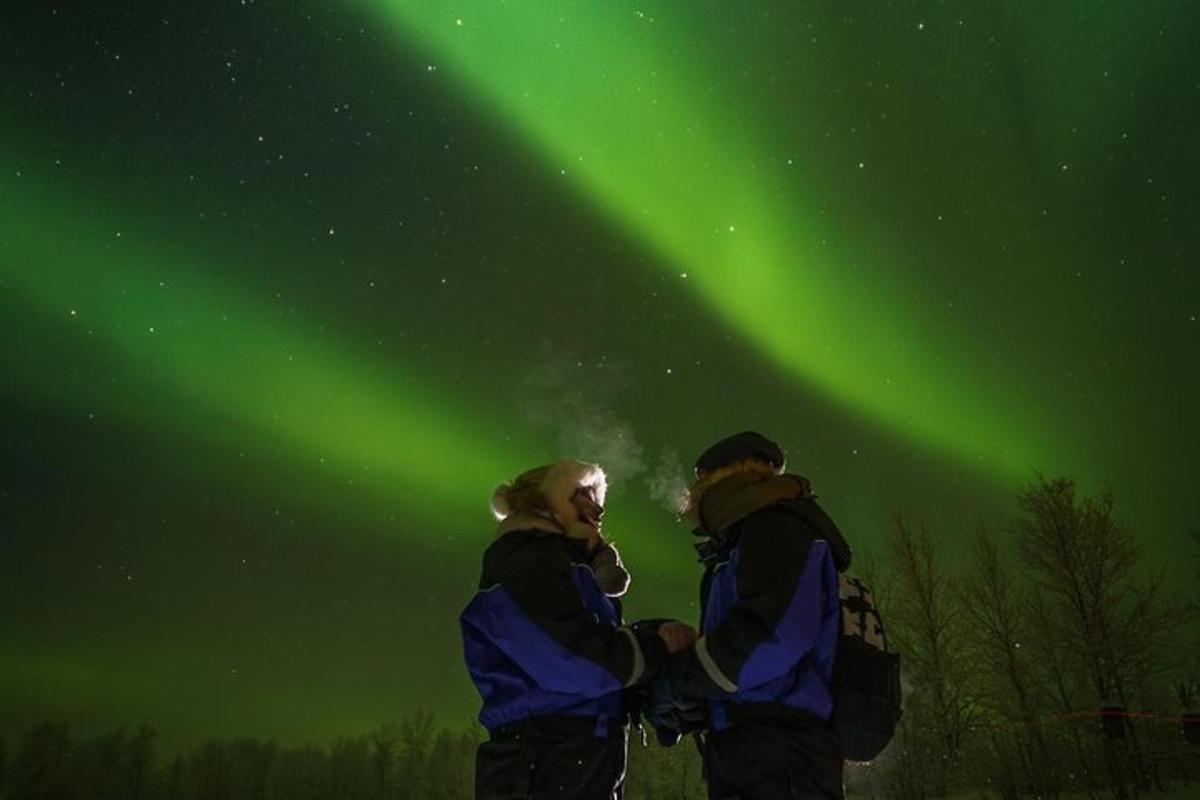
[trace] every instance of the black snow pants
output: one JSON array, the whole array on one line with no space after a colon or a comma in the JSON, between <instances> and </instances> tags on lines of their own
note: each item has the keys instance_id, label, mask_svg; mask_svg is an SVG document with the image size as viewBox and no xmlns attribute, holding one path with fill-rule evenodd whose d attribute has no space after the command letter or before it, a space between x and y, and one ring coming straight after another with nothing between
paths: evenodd
<instances>
[{"instance_id":1,"label":"black snow pants","mask_svg":"<svg viewBox=\"0 0 1200 800\"><path fill-rule=\"evenodd\" d=\"M701 750L710 800L839 800L843 798L843 759L838 739L828 724L814 718L810 720L747 719L736 722L724 730L706 732L702 738Z\"/></svg>"},{"instance_id":2,"label":"black snow pants","mask_svg":"<svg viewBox=\"0 0 1200 800\"><path fill-rule=\"evenodd\" d=\"M490 739L479 746L476 758L476 800L622 800L626 768L628 727L621 721L615 720L598 728L595 718L544 716L535 717L505 726L492 732Z\"/></svg>"}]
</instances>

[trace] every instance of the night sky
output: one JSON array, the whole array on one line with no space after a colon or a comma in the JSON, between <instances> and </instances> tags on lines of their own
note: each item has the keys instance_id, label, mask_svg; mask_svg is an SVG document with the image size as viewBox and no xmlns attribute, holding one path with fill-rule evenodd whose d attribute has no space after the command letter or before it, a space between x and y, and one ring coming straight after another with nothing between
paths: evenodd
<instances>
[{"instance_id":1,"label":"night sky","mask_svg":"<svg viewBox=\"0 0 1200 800\"><path fill-rule=\"evenodd\" d=\"M468 725L477 703L461 662L456 614L470 597L494 525L487 510L491 487L529 467L565 456L601 461L614 482L605 523L634 574L629 615L694 617L695 567L688 530L667 510L695 455L714 438L752 427L779 439L859 550L880 545L892 508L921 514L953 560L980 521L1002 526L1014 492L1039 474L1075 476L1090 491L1108 484L1152 562L1183 581L1185 532L1196 523L1200 334L1200 11L1190 2L848 3L458 1L129 3L23 1L8 4L0 28L0 683L0 736L49 717L92 730L150 721L175 745L213 734L272 736L291 742L359 732L423 707L451 726Z\"/></svg>"}]
</instances>

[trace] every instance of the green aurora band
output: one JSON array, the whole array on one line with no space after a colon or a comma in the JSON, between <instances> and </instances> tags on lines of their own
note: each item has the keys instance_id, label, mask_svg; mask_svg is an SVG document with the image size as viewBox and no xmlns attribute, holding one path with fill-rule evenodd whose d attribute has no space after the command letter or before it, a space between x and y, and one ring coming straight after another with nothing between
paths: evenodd
<instances>
[{"instance_id":1,"label":"green aurora band","mask_svg":"<svg viewBox=\"0 0 1200 800\"><path fill-rule=\"evenodd\" d=\"M403 497L406 515L435 519L442 508L478 510L481 521L490 488L516 471L555 456L545 442L499 440L466 405L468 399L430 386L427 377L408 373L403 367L302 332L300 323L206 277L202 259L162 244L160 238L104 220L122 217L99 209L59 184L38 186L33 175L14 179L0 196L0 235L12 285L46 313L77 329L78 335L93 335L183 402L199 405L227 421L263 433L309 465L308 473L334 480L349 475L378 501ZM183 437L203 435L179 408L163 409L136 403L121 393L100 393L97 398L137 426L160 425ZM400 531L409 545L422 545L411 526L386 525L373 510L378 503L351 510L342 505L320 509L331 520L358 519L349 529L376 529L385 537ZM640 505L615 509L609 524L624 531L647 531L663 526ZM631 551L661 567L669 555L660 536L632 536ZM55 234L63 218L90 220L66 238ZM65 389L75 404L89 388L69 383L52 389L61 398ZM320 508L322 492L304 494L304 503ZM478 542L466 536L456 540L476 553ZM216 443L230 447L229 435L223 430Z\"/></svg>"},{"instance_id":2,"label":"green aurora band","mask_svg":"<svg viewBox=\"0 0 1200 800\"><path fill-rule=\"evenodd\" d=\"M877 546L893 503L930 515L951 560L971 519L1003 520L1008 493L1035 469L1115 484L1122 509L1156 559L1183 574L1180 534L1192 524L1197 343L1195 85L1195 16L1184 6L906 7L856 20L839 2L747 10L743 4L580 2L358 2L345 4L194 6L115 15L86 4L14 15L0 181L0 283L15 449L2 505L28 518L2 519L7 607L0 654L0 706L11 729L66 715L86 729L148 721L173 738L255 734L291 739L352 733L431 702L451 726L475 710L453 618L470 592L492 528L485 501L495 483L530 465L568 454L536 416L518 368L546 342L584 360L567 385L627 418L649 458L669 445L686 459L726 426L759 426L780 438L863 550ZM626 616L694 615L696 570L686 531L653 503L641 480L613 498L605 523L636 574ZM549 314L522 314L497 295L534 287L555 300ZM420 631L422 648L410 648L396 625Z\"/></svg>"},{"instance_id":3,"label":"green aurora band","mask_svg":"<svg viewBox=\"0 0 1200 800\"><path fill-rule=\"evenodd\" d=\"M552 14L534 0L501 3L467 0L447 7L418 1L384 0L370 4L393 23L399 36L415 44L473 91L606 213L662 257L662 262L692 284L711 310L796 379L895 432L931 446L1004 482L1027 480L1032 467L1058 464L1045 450L1038 421L1015 411L1023 406L1015 394L973 370L966 355L923 326L918 308L902 303L902 287L865 283L843 267L851 262L850 252L821 264L809 256L816 241L838 235L819 226L811 202L772 181L756 167L769 144L757 141L736 97L701 95L700 88L718 86L720 78L672 56L683 45L666 39L652 19L621 4L557 3ZM789 319L787 330L772 321Z\"/></svg>"},{"instance_id":4,"label":"green aurora band","mask_svg":"<svg viewBox=\"0 0 1200 800\"><path fill-rule=\"evenodd\" d=\"M53 371L26 386L49 402L110 411L137 427L168 431L177 443L204 437L219 447L235 447L230 427L255 432L304 465L300 476L315 489L294 496L327 521L330 538L341 541L348 533L373 534L363 545L424 553L430 564L447 559L472 570L481 545L476 535L427 540L420 536L450 508L475 516L467 530L485 527L483 507L492 485L519 469L554 455L545 442L498 440L466 406L466 399L431 386L427 377L406 373L403 366L302 331L301 321L208 277L204 258L164 242L164 236L113 222L131 216L104 209L64 182L43 183L27 172L5 180L0 195L0 236L9 301L38 309L77 337L93 337L173 401L168 408L139 402L136 395L89 386ZM167 653L146 642L134 646L94 641L87 649L0 647L4 692L49 704L67 695L91 713L118 717L132 709L154 714L156 723L184 729L201 721L212 730L237 730L237 712L217 707L182 712L171 700L189 694L192 671L214 658L202 641L175 644ZM624 551L665 591L678 588L676 536L643 534L670 529L669 522L642 504L615 503L606 517L608 529L620 531ZM327 730L354 731L370 718L377 698L367 686L341 689L340 705L311 712L308 724ZM255 697L256 709L274 719L294 719L296 711L285 693ZM343 482L351 474L364 503L328 502L320 481ZM215 429L195 424L197 410L231 426ZM398 501L409 524L396 525L382 509L395 510ZM63 219L77 220L70 236L57 235ZM442 665L432 662L412 669L437 674ZM205 692L227 691L205 677Z\"/></svg>"}]
</instances>

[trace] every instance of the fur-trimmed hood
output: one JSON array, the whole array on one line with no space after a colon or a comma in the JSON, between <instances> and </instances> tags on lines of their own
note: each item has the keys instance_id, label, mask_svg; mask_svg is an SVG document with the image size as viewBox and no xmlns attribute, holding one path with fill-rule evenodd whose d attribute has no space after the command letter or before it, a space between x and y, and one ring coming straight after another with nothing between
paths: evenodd
<instances>
[{"instance_id":1,"label":"fur-trimmed hood","mask_svg":"<svg viewBox=\"0 0 1200 800\"><path fill-rule=\"evenodd\" d=\"M604 505L607 488L607 477L599 465L568 459L526 471L511 483L502 484L494 490L491 500L491 510L496 519L502 521L516 511L533 512L545 510L561 520L573 520L575 516L571 498L580 487L592 488L597 504Z\"/></svg>"},{"instance_id":2,"label":"fur-trimmed hood","mask_svg":"<svg viewBox=\"0 0 1200 800\"><path fill-rule=\"evenodd\" d=\"M756 459L744 459L705 473L689 488L684 516L699 522L701 501L710 490L730 478L741 477L750 482L757 482L783 474L780 469Z\"/></svg>"},{"instance_id":3,"label":"fur-trimmed hood","mask_svg":"<svg viewBox=\"0 0 1200 800\"><path fill-rule=\"evenodd\" d=\"M571 499L579 488L590 488L597 503L603 507L608 486L605 474L598 465L575 460L563 460L526 471L510 483L501 484L493 492L490 505L493 514L499 522L497 536L516 531L535 530L558 534L582 541L588 554L599 586L610 597L624 594L630 582L630 577L614 544L607 542L597 529L580 521Z\"/></svg>"},{"instance_id":4,"label":"fur-trimmed hood","mask_svg":"<svg viewBox=\"0 0 1200 800\"><path fill-rule=\"evenodd\" d=\"M779 504L786 504L798 514L815 534L826 541L838 571L843 573L851 563L852 551L836 525L818 504L808 479L789 473L780 473L776 468L758 461L748 460L729 465L705 474L690 490L687 514L698 526L694 533L720 542L732 526L758 510Z\"/></svg>"}]
</instances>

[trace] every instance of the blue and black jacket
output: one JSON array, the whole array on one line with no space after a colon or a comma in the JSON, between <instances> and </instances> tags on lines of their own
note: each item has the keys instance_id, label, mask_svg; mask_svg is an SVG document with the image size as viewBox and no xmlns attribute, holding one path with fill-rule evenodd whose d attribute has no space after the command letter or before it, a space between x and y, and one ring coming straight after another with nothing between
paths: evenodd
<instances>
[{"instance_id":1,"label":"blue and black jacket","mask_svg":"<svg viewBox=\"0 0 1200 800\"><path fill-rule=\"evenodd\" d=\"M531 717L562 716L595 718L597 734L603 736L606 725L624 718L623 690L655 676L666 661L666 647L654 631L635 631L623 625L619 601L604 594L597 585L583 543L560 534L535 529L510 531L500 536L485 552L479 590L460 616L467 667L484 703L478 719L490 731Z\"/></svg>"},{"instance_id":2,"label":"blue and black jacket","mask_svg":"<svg viewBox=\"0 0 1200 800\"><path fill-rule=\"evenodd\" d=\"M671 655L668 670L673 689L683 696L708 698L709 726L720 731L740 712L798 712L828 721L834 707L830 687L840 623L838 572L849 564L849 549L834 524L811 496L786 500L755 510L712 538L713 550L701 585L701 636L694 649Z\"/></svg>"}]
</instances>

